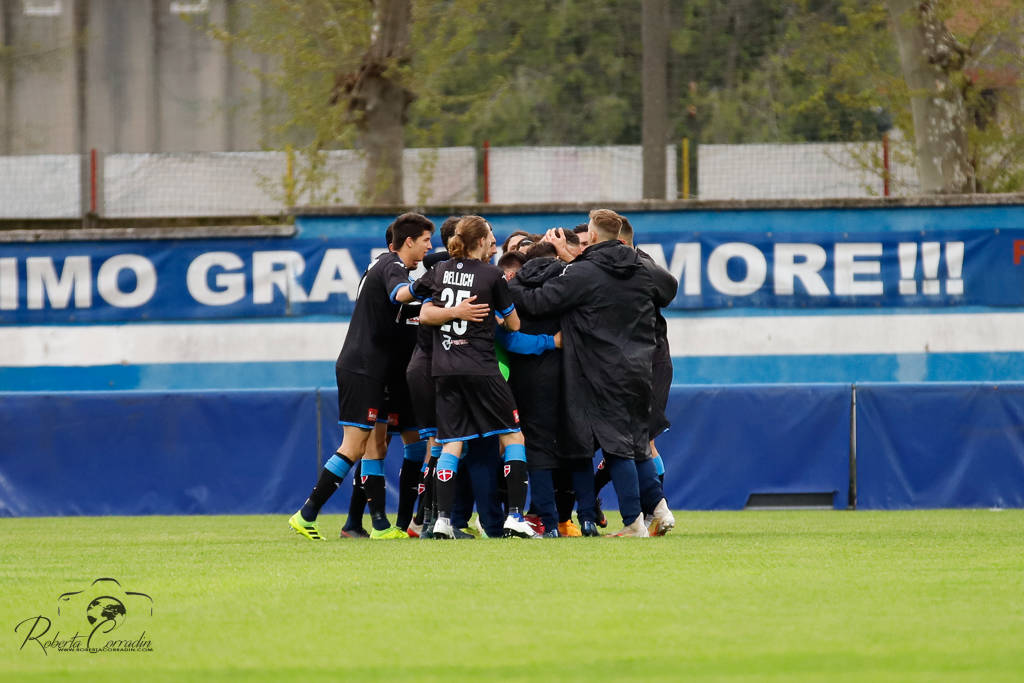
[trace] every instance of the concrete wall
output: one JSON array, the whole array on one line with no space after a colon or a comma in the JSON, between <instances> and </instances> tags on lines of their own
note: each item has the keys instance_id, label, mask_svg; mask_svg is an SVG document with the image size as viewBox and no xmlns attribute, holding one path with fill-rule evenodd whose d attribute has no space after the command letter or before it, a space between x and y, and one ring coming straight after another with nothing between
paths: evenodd
<instances>
[{"instance_id":1,"label":"concrete wall","mask_svg":"<svg viewBox=\"0 0 1024 683\"><path fill-rule=\"evenodd\" d=\"M108 153L258 150L262 139L260 105L262 92L258 79L235 61L241 57L251 64L259 64L258 56L233 54L203 31L212 23L236 26L240 10L236 0L179 0L0 0L0 40L14 54L0 65L0 154L61 154L78 152L94 147ZM182 14L183 7L201 10Z\"/></svg>"}]
</instances>

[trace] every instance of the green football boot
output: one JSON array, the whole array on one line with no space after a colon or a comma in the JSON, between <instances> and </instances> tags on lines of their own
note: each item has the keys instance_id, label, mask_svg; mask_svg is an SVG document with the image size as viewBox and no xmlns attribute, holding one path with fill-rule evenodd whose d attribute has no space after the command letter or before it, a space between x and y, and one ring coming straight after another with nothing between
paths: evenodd
<instances>
[{"instance_id":1,"label":"green football boot","mask_svg":"<svg viewBox=\"0 0 1024 683\"><path fill-rule=\"evenodd\" d=\"M318 541L326 541L326 538L321 535L317 521L307 521L303 519L300 512L296 512L289 520L289 524L295 532L311 540Z\"/></svg>"},{"instance_id":2,"label":"green football boot","mask_svg":"<svg viewBox=\"0 0 1024 683\"><path fill-rule=\"evenodd\" d=\"M409 538L408 533L400 529L396 526L391 526L390 528L383 530L372 530L369 536L371 540L380 540L403 539Z\"/></svg>"}]
</instances>

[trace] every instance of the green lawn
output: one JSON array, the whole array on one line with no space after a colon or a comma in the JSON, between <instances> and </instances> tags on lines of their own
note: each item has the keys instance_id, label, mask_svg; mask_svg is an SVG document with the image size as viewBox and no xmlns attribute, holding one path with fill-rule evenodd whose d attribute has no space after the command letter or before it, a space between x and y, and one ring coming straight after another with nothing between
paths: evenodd
<instances>
[{"instance_id":1,"label":"green lawn","mask_svg":"<svg viewBox=\"0 0 1024 683\"><path fill-rule=\"evenodd\" d=\"M657 539L478 540L457 542L335 540L341 517L324 516L332 541L313 545L289 531L285 516L2 519L0 527L0 678L22 681L63 678L87 680L206 680L417 679L833 681L1020 680L1024 677L1024 511L677 513L677 531ZM41 614L57 619L56 597L107 576L117 578L126 590L146 592L155 600L153 617L132 610L112 637L136 637L144 627L152 653L47 652L13 631L18 621ZM79 607L62 616L89 631Z\"/></svg>"}]
</instances>

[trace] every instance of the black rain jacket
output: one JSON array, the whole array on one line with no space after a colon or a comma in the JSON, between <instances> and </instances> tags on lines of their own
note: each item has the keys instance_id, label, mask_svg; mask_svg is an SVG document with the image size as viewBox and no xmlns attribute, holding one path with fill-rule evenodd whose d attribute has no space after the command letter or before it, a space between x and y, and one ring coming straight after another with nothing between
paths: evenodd
<instances>
[{"instance_id":1,"label":"black rain jacket","mask_svg":"<svg viewBox=\"0 0 1024 683\"><path fill-rule=\"evenodd\" d=\"M591 450L599 446L606 454L629 458L645 458L648 444L648 422L652 392L652 361L655 348L656 309L668 305L675 297L678 282L666 271L639 257L634 249L613 241L604 241L590 246L558 276L535 288L527 288L514 277L510 286L517 307L530 316L560 314L563 339L563 398L566 439L573 442L563 444L563 451Z\"/></svg>"},{"instance_id":2,"label":"black rain jacket","mask_svg":"<svg viewBox=\"0 0 1024 683\"><path fill-rule=\"evenodd\" d=\"M562 418L562 351L554 348L539 355L522 355L509 353L510 367L509 383L514 395L526 444L527 460L530 469L554 469L558 464L558 457L570 457L574 454L565 453L561 447L562 438L558 435L566 421ZM527 288L541 287L547 280L560 276L565 264L551 256L529 260L511 281ZM560 328L560 316L556 314L541 316L529 315L519 307L519 300L512 292L521 321L521 331L525 333L554 335ZM592 458L593 451L575 454Z\"/></svg>"}]
</instances>

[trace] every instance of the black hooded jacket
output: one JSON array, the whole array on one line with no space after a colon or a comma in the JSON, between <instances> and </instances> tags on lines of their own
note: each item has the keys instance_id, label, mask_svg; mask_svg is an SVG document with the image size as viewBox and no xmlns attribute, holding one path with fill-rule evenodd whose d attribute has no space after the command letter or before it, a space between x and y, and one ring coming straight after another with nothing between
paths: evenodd
<instances>
[{"instance_id":1,"label":"black hooded jacket","mask_svg":"<svg viewBox=\"0 0 1024 683\"><path fill-rule=\"evenodd\" d=\"M521 427L526 441L527 459L530 469L554 469L558 464L558 458L584 455L567 453L561 446L562 438L559 433L565 422L562 418L562 350L554 349L539 355L522 355L509 353L510 367L509 383L518 407ZM511 281L532 289L561 274L565 264L554 258L545 257L529 260ZM519 310L522 333L555 335L560 329L560 315L535 316ZM512 294L518 310L518 299ZM584 454L592 458L592 451Z\"/></svg>"},{"instance_id":2,"label":"black hooded jacket","mask_svg":"<svg viewBox=\"0 0 1024 683\"><path fill-rule=\"evenodd\" d=\"M564 267L561 275L545 281L540 287L528 288L515 277L510 286L517 308L527 315L536 316L560 314L563 339L563 382L566 435L573 440L562 447L572 451L602 448L606 454L629 458L644 457L647 449L656 317L657 309L668 305L675 296L678 283L668 272L639 257L634 249L613 241L605 241L590 246L576 260Z\"/></svg>"}]
</instances>

